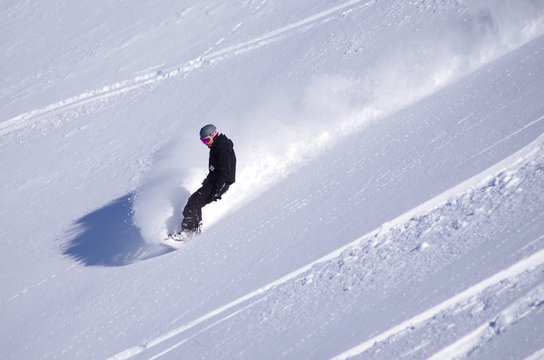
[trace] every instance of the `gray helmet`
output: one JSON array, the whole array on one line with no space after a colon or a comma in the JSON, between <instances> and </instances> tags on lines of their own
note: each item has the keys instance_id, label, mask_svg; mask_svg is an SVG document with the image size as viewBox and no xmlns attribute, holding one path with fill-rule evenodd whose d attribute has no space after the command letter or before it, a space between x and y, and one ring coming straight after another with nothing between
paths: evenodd
<instances>
[{"instance_id":1,"label":"gray helmet","mask_svg":"<svg viewBox=\"0 0 544 360\"><path fill-rule=\"evenodd\" d=\"M207 124L209 125L205 125L200 131L200 139L206 138L206 137L211 135L216 131L216 127L212 124Z\"/></svg>"}]
</instances>

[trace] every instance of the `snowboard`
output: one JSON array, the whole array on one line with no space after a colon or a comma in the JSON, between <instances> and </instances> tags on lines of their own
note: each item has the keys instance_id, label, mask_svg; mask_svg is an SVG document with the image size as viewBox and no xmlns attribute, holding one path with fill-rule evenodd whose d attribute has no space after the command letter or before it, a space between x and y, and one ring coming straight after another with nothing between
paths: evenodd
<instances>
[{"instance_id":1,"label":"snowboard","mask_svg":"<svg viewBox=\"0 0 544 360\"><path fill-rule=\"evenodd\" d=\"M164 239L160 242L163 244L167 246L176 250L184 246L196 236L202 233L202 222L200 222L196 231L189 233L185 239L180 241L176 240L170 237L175 233L170 234Z\"/></svg>"},{"instance_id":2,"label":"snowboard","mask_svg":"<svg viewBox=\"0 0 544 360\"><path fill-rule=\"evenodd\" d=\"M161 241L162 243L163 244L169 247L177 250L185 245L190 241L197 235L200 234L201 230L199 226L199 229L195 232L189 235L183 240L175 240L169 236L173 234L171 234Z\"/></svg>"},{"instance_id":3,"label":"snowboard","mask_svg":"<svg viewBox=\"0 0 544 360\"><path fill-rule=\"evenodd\" d=\"M162 244L172 249L177 250L186 245L188 243L185 241L178 241L167 237L161 241Z\"/></svg>"}]
</instances>

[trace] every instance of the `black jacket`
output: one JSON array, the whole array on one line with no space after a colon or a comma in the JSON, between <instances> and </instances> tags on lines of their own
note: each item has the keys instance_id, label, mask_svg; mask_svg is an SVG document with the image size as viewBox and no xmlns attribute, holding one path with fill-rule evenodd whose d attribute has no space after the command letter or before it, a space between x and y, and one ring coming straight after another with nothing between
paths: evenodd
<instances>
[{"instance_id":1,"label":"black jacket","mask_svg":"<svg viewBox=\"0 0 544 360\"><path fill-rule=\"evenodd\" d=\"M213 188L215 192L220 192L225 184L229 185L235 182L236 164L236 158L233 146L233 142L223 134L219 134L216 138L210 149L209 158L209 173L204 182L204 184L213 184Z\"/></svg>"}]
</instances>

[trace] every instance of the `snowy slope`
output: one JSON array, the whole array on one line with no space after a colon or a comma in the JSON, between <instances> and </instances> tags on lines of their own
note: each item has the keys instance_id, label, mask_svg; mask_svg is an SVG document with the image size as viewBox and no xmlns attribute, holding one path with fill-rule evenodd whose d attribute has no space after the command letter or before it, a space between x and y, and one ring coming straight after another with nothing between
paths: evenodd
<instances>
[{"instance_id":1,"label":"snowy slope","mask_svg":"<svg viewBox=\"0 0 544 360\"><path fill-rule=\"evenodd\" d=\"M544 133L544 3L540 1L420 1L322 1L159 2L38 3L7 1L0 5L2 43L0 105L0 238L4 241L0 306L2 359L58 358L385 358L541 358L543 349L544 209L543 187ZM211 121L234 140L239 162L237 182L221 202L205 209L205 233L180 251L170 253L155 242L168 230L172 230L185 199L205 175L207 152L196 137L200 126Z\"/></svg>"}]
</instances>

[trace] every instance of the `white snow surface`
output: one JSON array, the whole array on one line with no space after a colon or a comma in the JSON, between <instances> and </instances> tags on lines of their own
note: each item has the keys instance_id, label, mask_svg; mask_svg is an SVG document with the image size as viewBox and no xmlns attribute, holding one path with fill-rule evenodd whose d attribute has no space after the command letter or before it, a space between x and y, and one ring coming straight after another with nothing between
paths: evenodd
<instances>
[{"instance_id":1,"label":"white snow surface","mask_svg":"<svg viewBox=\"0 0 544 360\"><path fill-rule=\"evenodd\" d=\"M544 0L493 1L435 0L404 1L346 0L128 1L43 1L2 0L0 7L0 234L2 240L0 298L0 355L7 359L543 359L544 352ZM198 130L209 122L233 140L238 159L237 180L223 199L204 208L204 233L175 252L158 243L165 234L179 227L183 205L206 175L208 149L198 141Z\"/></svg>"}]
</instances>

